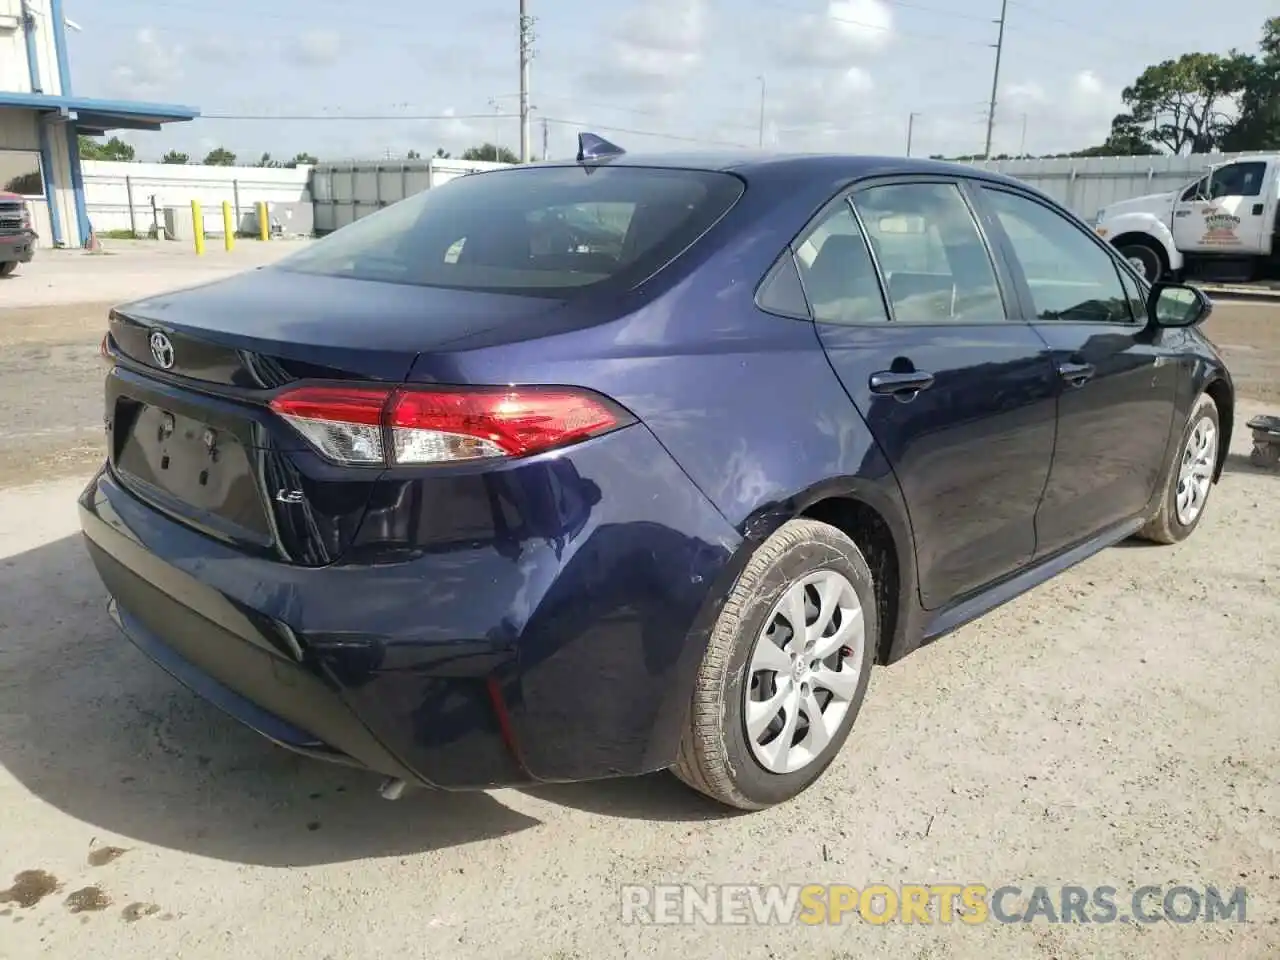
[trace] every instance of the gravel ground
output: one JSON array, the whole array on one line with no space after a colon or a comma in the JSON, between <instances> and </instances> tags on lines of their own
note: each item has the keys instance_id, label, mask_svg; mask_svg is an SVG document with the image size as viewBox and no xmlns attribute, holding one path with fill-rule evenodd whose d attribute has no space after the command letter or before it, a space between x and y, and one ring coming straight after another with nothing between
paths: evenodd
<instances>
[{"instance_id":1,"label":"gravel ground","mask_svg":"<svg viewBox=\"0 0 1280 960\"><path fill-rule=\"evenodd\" d=\"M78 305L0 311L0 957L333 957L378 956L560 958L707 956L849 958L1275 957L1280 950L1280 652L1280 475L1250 468L1242 430L1203 524L1190 542L1171 548L1126 545L1108 551L874 678L865 708L840 760L797 802L758 814L730 817L666 777L461 796L412 792L393 805L376 797L374 777L296 758L263 742L180 689L115 633L77 533L74 500L100 450L99 376L94 353L105 307L97 298ZM1139 885L1248 888L1248 923L902 925L655 927L620 923L619 885L666 883L930 883L1116 886L1120 904ZM1221 306L1208 331L1226 349L1245 395L1241 414L1275 410L1280 309L1232 304Z\"/></svg>"}]
</instances>

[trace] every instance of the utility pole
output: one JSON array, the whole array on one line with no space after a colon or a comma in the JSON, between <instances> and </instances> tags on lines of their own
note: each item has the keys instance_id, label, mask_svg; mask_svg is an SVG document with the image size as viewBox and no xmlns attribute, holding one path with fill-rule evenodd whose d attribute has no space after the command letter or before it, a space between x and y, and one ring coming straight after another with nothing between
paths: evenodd
<instances>
[{"instance_id":1,"label":"utility pole","mask_svg":"<svg viewBox=\"0 0 1280 960\"><path fill-rule=\"evenodd\" d=\"M1022 117L1021 140L1020 142L1019 157L1026 157L1026 140L1028 116L1026 113L1022 113Z\"/></svg>"},{"instance_id":2,"label":"utility pole","mask_svg":"<svg viewBox=\"0 0 1280 960\"><path fill-rule=\"evenodd\" d=\"M987 123L984 159L990 157L1000 69L1007 10L1008 0L1002 0L1000 16L998 20L998 34L991 92Z\"/></svg>"},{"instance_id":3,"label":"utility pole","mask_svg":"<svg viewBox=\"0 0 1280 960\"><path fill-rule=\"evenodd\" d=\"M914 123L915 119L919 114L914 112L909 114L906 145L906 155L909 159L911 155L912 149Z\"/></svg>"},{"instance_id":4,"label":"utility pole","mask_svg":"<svg viewBox=\"0 0 1280 960\"><path fill-rule=\"evenodd\" d=\"M549 157L548 140L549 142L549 125L547 120L544 116L541 121L542 129L542 157L543 161L547 161Z\"/></svg>"},{"instance_id":5,"label":"utility pole","mask_svg":"<svg viewBox=\"0 0 1280 960\"><path fill-rule=\"evenodd\" d=\"M520 115L520 163L527 163L530 159L529 90L530 61L533 55L532 44L534 39L532 30L533 20L527 13L527 0L519 0L519 35L520 81L519 109Z\"/></svg>"},{"instance_id":6,"label":"utility pole","mask_svg":"<svg viewBox=\"0 0 1280 960\"><path fill-rule=\"evenodd\" d=\"M756 77L760 83L759 127L758 143L762 150L764 143L765 111L766 87L766 82L763 76Z\"/></svg>"}]
</instances>

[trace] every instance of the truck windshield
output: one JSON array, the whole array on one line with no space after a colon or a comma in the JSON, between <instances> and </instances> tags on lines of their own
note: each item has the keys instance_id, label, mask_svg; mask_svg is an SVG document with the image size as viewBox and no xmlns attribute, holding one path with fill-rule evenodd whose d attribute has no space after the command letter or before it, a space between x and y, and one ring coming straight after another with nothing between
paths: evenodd
<instances>
[{"instance_id":1,"label":"truck windshield","mask_svg":"<svg viewBox=\"0 0 1280 960\"><path fill-rule=\"evenodd\" d=\"M303 273L468 290L554 296L606 285L621 289L644 280L695 241L734 205L746 188L742 180L729 174L710 171L620 166L592 168L566 165L516 168L462 177L408 198L345 227L278 263L280 269Z\"/></svg>"}]
</instances>

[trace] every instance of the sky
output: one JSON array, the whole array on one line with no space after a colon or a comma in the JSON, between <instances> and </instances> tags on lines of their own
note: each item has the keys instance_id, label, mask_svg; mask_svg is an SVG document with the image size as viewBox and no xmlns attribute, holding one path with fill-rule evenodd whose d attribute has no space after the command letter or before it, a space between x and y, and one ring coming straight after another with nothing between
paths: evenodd
<instances>
[{"instance_id":1,"label":"sky","mask_svg":"<svg viewBox=\"0 0 1280 960\"><path fill-rule=\"evenodd\" d=\"M1001 0L527 0L534 34L530 92L533 155L554 158L573 155L579 130L592 130L634 153L724 146L814 151L902 154L910 127L913 155L979 153L984 145ZM409 150L454 152L488 140L519 150L518 0L363 0L64 0L65 15L81 28L68 34L76 94L190 105L203 117L153 133L127 134L142 159L156 159L172 148L198 158L222 145L246 159L308 152L328 160L403 157ZM1275 13L1275 0L1218 0L1209 17L1202 0L1072 0L1008 0L992 152L1048 153L1082 148L1103 141L1124 89L1147 65L1187 52L1254 51L1264 18Z\"/></svg>"}]
</instances>

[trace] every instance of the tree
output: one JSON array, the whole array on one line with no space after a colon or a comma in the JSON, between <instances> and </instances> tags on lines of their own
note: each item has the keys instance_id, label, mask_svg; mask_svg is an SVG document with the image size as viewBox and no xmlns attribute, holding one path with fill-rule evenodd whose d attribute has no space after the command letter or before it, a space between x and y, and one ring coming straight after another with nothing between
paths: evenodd
<instances>
[{"instance_id":1,"label":"tree","mask_svg":"<svg viewBox=\"0 0 1280 960\"><path fill-rule=\"evenodd\" d=\"M462 155L463 160L502 162L515 164L520 161L513 151L506 147L486 142L481 145L468 148Z\"/></svg>"},{"instance_id":2,"label":"tree","mask_svg":"<svg viewBox=\"0 0 1280 960\"><path fill-rule=\"evenodd\" d=\"M116 161L133 161L135 157L135 149L127 143L114 136L104 143L88 136L81 135L78 137L79 151L82 159L87 160Z\"/></svg>"},{"instance_id":3,"label":"tree","mask_svg":"<svg viewBox=\"0 0 1280 960\"><path fill-rule=\"evenodd\" d=\"M264 168L278 168L282 165L280 162L273 159L269 153L263 153L259 161L253 166Z\"/></svg>"},{"instance_id":4,"label":"tree","mask_svg":"<svg viewBox=\"0 0 1280 960\"><path fill-rule=\"evenodd\" d=\"M300 152L295 155L293 159L285 163L284 166L290 168L295 168L301 165L314 165L318 163L318 158L305 152Z\"/></svg>"},{"instance_id":5,"label":"tree","mask_svg":"<svg viewBox=\"0 0 1280 960\"><path fill-rule=\"evenodd\" d=\"M220 146L209 152L204 159L203 163L206 165L221 166L234 166L236 163L236 155L225 148Z\"/></svg>"},{"instance_id":6,"label":"tree","mask_svg":"<svg viewBox=\"0 0 1280 960\"><path fill-rule=\"evenodd\" d=\"M406 159L412 160L416 160L421 159L421 155L417 150L410 149L407 154Z\"/></svg>"},{"instance_id":7,"label":"tree","mask_svg":"<svg viewBox=\"0 0 1280 960\"><path fill-rule=\"evenodd\" d=\"M1113 119L1111 132L1102 144L1068 154L1073 157L1130 156L1150 156L1160 153L1146 138L1145 134L1131 114L1120 114Z\"/></svg>"},{"instance_id":8,"label":"tree","mask_svg":"<svg viewBox=\"0 0 1280 960\"><path fill-rule=\"evenodd\" d=\"M1225 151L1272 150L1280 148L1280 17L1273 17L1264 22L1259 56L1254 60L1240 104L1240 118L1223 138L1222 147Z\"/></svg>"},{"instance_id":9,"label":"tree","mask_svg":"<svg viewBox=\"0 0 1280 960\"><path fill-rule=\"evenodd\" d=\"M1191 53L1148 67L1132 85L1123 90L1121 98L1130 112L1116 116L1113 122L1113 136L1120 134L1120 143L1130 143L1135 135L1150 145L1164 148L1175 154L1209 152L1219 146L1233 125L1243 96L1256 68L1256 62L1252 57L1233 51L1226 55Z\"/></svg>"},{"instance_id":10,"label":"tree","mask_svg":"<svg viewBox=\"0 0 1280 960\"><path fill-rule=\"evenodd\" d=\"M161 163L166 164L179 164L183 165L190 163L190 158L188 154L174 150L170 150L162 158Z\"/></svg>"},{"instance_id":11,"label":"tree","mask_svg":"<svg viewBox=\"0 0 1280 960\"><path fill-rule=\"evenodd\" d=\"M442 148L437 148L435 154L435 158L443 159L447 159L451 158L451 153L447 152Z\"/></svg>"},{"instance_id":12,"label":"tree","mask_svg":"<svg viewBox=\"0 0 1280 960\"><path fill-rule=\"evenodd\" d=\"M12 177L8 182L0 183L0 191L21 195L36 196L43 194L43 183L39 171L32 171Z\"/></svg>"}]
</instances>

